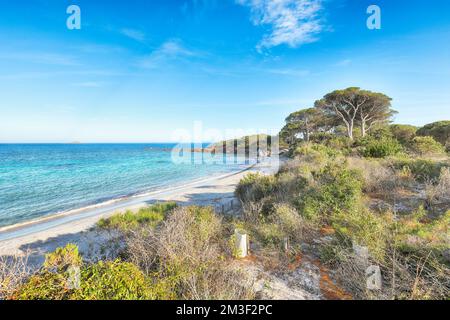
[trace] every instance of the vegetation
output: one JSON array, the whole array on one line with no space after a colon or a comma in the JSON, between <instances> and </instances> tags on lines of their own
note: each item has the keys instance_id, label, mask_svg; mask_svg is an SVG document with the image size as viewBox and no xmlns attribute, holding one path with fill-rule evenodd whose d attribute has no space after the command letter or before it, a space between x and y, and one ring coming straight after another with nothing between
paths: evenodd
<instances>
[{"instance_id":1,"label":"vegetation","mask_svg":"<svg viewBox=\"0 0 450 320\"><path fill-rule=\"evenodd\" d=\"M59 248L54 252L48 255L42 269L37 273L33 275L9 297L10 299L29 300L72 300L76 299L97 300L130 300L152 298L152 289L149 284L144 275L135 265L117 260L113 261L100 262L92 265L83 265L82 260L75 245L70 244L63 248Z\"/></svg>"},{"instance_id":2,"label":"vegetation","mask_svg":"<svg viewBox=\"0 0 450 320\"><path fill-rule=\"evenodd\" d=\"M440 122L436 122L429 124L428 124L418 130L417 134L421 136L431 136L437 141L443 145L448 147L450 144L450 121L438 121Z\"/></svg>"},{"instance_id":3,"label":"vegetation","mask_svg":"<svg viewBox=\"0 0 450 320\"><path fill-rule=\"evenodd\" d=\"M253 258L272 271L277 265L276 274L294 270L301 259L309 259L321 270L330 270L334 281L351 297L359 299L448 299L450 295L450 253L448 244L450 220L450 160L443 147L448 141L448 121L431 124L421 128L405 125L388 125L392 114L391 99L385 95L355 88L332 92L316 102L315 108L297 111L289 116L280 136L289 146L289 158L275 175L249 173L241 180L234 193L243 206L234 217L220 217L209 207L179 207L174 203L160 203L134 212L129 211L98 221L97 229L117 233L120 251L109 260L90 262L83 260L76 246L70 244L47 255L44 265L36 272L29 271L24 260L0 261L0 298L17 299L255 299L254 278L237 263L233 234L236 229L250 234ZM374 291L366 286L366 271L370 265L381 269L382 286ZM238 141L242 145L249 138Z\"/></svg>"},{"instance_id":4,"label":"vegetation","mask_svg":"<svg viewBox=\"0 0 450 320\"><path fill-rule=\"evenodd\" d=\"M450 163L442 145L446 143L445 122L428 125L421 129L406 125L388 125L389 118L394 112L390 107L390 99L382 94L375 94L354 88L332 92L316 103L316 111L309 109L297 111L287 118L284 137L289 136L290 154L291 158L275 176L249 176L243 179L236 191L237 197L242 201L244 210L244 227L267 249L282 248L281 243L289 239L292 252L300 252L313 256L319 250L321 262L334 271L337 280L353 297L368 299L447 299L450 295L450 253L448 248L450 195ZM370 263L381 268L383 286L378 290L368 290L365 286L365 270ZM328 128L321 127L321 111L323 117L333 120ZM378 101L377 108L365 109L369 104ZM362 248L367 248L367 258L361 258ZM366 114L374 115L374 122L361 120L372 118ZM305 249L305 244L313 246L314 250Z\"/></svg>"},{"instance_id":5,"label":"vegetation","mask_svg":"<svg viewBox=\"0 0 450 320\"><path fill-rule=\"evenodd\" d=\"M416 135L418 128L414 126L410 125L392 124L389 128L391 132L393 137L399 141L404 146L408 144Z\"/></svg>"},{"instance_id":6,"label":"vegetation","mask_svg":"<svg viewBox=\"0 0 450 320\"><path fill-rule=\"evenodd\" d=\"M245 156L247 154L256 155L256 150L264 150L264 152L270 152L270 150L272 143L278 141L275 138L266 134L259 134L255 135L250 135L237 139L231 140L227 140L212 144L205 149L214 152L218 152L222 153L225 147L226 154L230 154L231 155L235 153L241 156Z\"/></svg>"},{"instance_id":7,"label":"vegetation","mask_svg":"<svg viewBox=\"0 0 450 320\"><path fill-rule=\"evenodd\" d=\"M415 137L411 140L410 147L413 152L420 155L436 155L443 154L445 151L444 147L430 136L424 136L422 137Z\"/></svg>"},{"instance_id":8,"label":"vegetation","mask_svg":"<svg viewBox=\"0 0 450 320\"><path fill-rule=\"evenodd\" d=\"M362 143L362 147L361 151L362 155L366 157L377 158L385 158L390 156L394 156L401 152L403 149L399 142L395 139L387 137L382 137L377 139L376 137L370 137L369 139L365 139Z\"/></svg>"},{"instance_id":9,"label":"vegetation","mask_svg":"<svg viewBox=\"0 0 450 320\"><path fill-rule=\"evenodd\" d=\"M379 124L386 123L395 112L391 108L391 98L381 93L377 93L365 90L356 87L352 87L342 90L337 90L328 94L322 99L315 102L315 106L326 115L342 121L346 128L348 137L353 141L355 125L360 125L361 135L363 138L374 125Z\"/></svg>"},{"instance_id":10,"label":"vegetation","mask_svg":"<svg viewBox=\"0 0 450 320\"><path fill-rule=\"evenodd\" d=\"M5 297L9 299L30 300L130 300L153 299L248 299L253 298L252 283L238 268L223 262L231 256L231 249L227 242L232 233L210 207L198 207L176 208L173 203L155 205L135 213L135 220L129 217L132 213L128 212L126 218L121 213L99 223L100 228L110 228L121 233L120 240L126 244L116 260L102 261L95 263L84 263L75 245L70 244L47 255L45 262L40 270L23 278L15 284L15 290L9 289ZM157 223L153 216L157 213L165 214Z\"/></svg>"},{"instance_id":11,"label":"vegetation","mask_svg":"<svg viewBox=\"0 0 450 320\"><path fill-rule=\"evenodd\" d=\"M105 219L101 219L97 224L99 228L106 229L117 229L123 231L132 230L140 226L147 225L154 227L162 221L165 217L167 213L176 207L176 203L172 202L156 204L152 206L140 209L137 212L127 211L121 214L117 214L109 218Z\"/></svg>"}]
</instances>

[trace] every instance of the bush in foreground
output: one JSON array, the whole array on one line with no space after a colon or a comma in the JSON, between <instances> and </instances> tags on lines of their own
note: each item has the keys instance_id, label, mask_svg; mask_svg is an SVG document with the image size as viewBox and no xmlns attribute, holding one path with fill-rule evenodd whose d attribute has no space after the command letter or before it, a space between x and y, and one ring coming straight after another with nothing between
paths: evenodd
<instances>
[{"instance_id":1,"label":"bush in foreground","mask_svg":"<svg viewBox=\"0 0 450 320\"><path fill-rule=\"evenodd\" d=\"M78 253L78 249L74 244L70 244L63 248L59 248L54 252L47 255L46 260L41 270L33 275L10 296L9 299L26 300L126 300L149 299L153 297L152 289L144 275L134 264L120 261L121 260L101 262L91 265L86 265L82 263L82 259Z\"/></svg>"},{"instance_id":2,"label":"bush in foreground","mask_svg":"<svg viewBox=\"0 0 450 320\"><path fill-rule=\"evenodd\" d=\"M308 219L318 222L325 223L332 215L340 212L349 210L359 203L362 190L362 181L360 173L354 170L349 169L345 164L330 164L316 172L312 172L316 183L309 191L299 197L297 201L299 205L299 212Z\"/></svg>"},{"instance_id":3,"label":"bush in foreground","mask_svg":"<svg viewBox=\"0 0 450 320\"><path fill-rule=\"evenodd\" d=\"M233 231L225 231L222 219L209 207L181 207L171 212L158 228L152 231L138 229L128 235L126 241L126 248L124 254L130 262L139 266L150 279L158 294L159 299L248 299L253 297L252 284L245 274L226 262L226 258L231 256L231 249L228 245L228 241Z\"/></svg>"}]
</instances>

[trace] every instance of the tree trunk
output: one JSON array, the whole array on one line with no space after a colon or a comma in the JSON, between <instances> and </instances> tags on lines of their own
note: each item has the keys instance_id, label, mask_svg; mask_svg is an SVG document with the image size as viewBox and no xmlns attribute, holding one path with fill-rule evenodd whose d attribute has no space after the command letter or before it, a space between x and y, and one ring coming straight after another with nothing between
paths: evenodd
<instances>
[{"instance_id":1,"label":"tree trunk","mask_svg":"<svg viewBox=\"0 0 450 320\"><path fill-rule=\"evenodd\" d=\"M308 117L306 117L305 120L305 136L306 142L309 142L310 135L309 130L309 124Z\"/></svg>"},{"instance_id":2,"label":"tree trunk","mask_svg":"<svg viewBox=\"0 0 450 320\"><path fill-rule=\"evenodd\" d=\"M362 119L361 122L361 131L362 137L365 137L366 135L366 121Z\"/></svg>"},{"instance_id":3,"label":"tree trunk","mask_svg":"<svg viewBox=\"0 0 450 320\"><path fill-rule=\"evenodd\" d=\"M348 131L348 137L351 139L349 140L353 140L353 130L354 124L352 120L347 127Z\"/></svg>"}]
</instances>

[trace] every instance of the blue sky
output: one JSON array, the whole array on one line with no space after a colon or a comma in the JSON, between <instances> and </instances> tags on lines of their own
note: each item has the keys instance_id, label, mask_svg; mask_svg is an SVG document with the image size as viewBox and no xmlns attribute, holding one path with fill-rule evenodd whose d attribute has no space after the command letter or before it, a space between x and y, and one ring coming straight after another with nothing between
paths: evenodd
<instances>
[{"instance_id":1,"label":"blue sky","mask_svg":"<svg viewBox=\"0 0 450 320\"><path fill-rule=\"evenodd\" d=\"M192 130L195 121L202 121L204 129L215 129L226 134L234 129L246 129L250 131L279 130L289 112L312 106L315 100L332 90L353 86L385 93L392 97L394 108L399 111L394 122L420 125L442 119L450 119L450 0L421 1L415 0L186 0L171 1L41 0L18 1L0 0L0 142L156 142L178 140L173 133L180 129ZM81 9L82 30L68 30L66 26L66 7L76 3ZM382 30L369 30L366 26L366 9L371 3L381 7Z\"/></svg>"}]
</instances>

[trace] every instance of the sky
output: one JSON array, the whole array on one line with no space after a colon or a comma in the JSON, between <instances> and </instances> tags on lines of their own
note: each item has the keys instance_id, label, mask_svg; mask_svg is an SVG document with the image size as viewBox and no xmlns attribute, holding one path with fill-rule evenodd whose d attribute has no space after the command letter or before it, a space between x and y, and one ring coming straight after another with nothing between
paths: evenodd
<instances>
[{"instance_id":1,"label":"sky","mask_svg":"<svg viewBox=\"0 0 450 320\"><path fill-rule=\"evenodd\" d=\"M283 126L285 117L293 111L314 106L315 100L334 90L353 86L384 93L393 98L393 108L398 111L394 122L419 125L450 118L450 1L446 0L191 0L130 0L126 1L90 0L0 0L0 143L73 142L171 142L190 134L193 140L212 141L218 134L228 138L242 132L276 132ZM367 8L374 3L381 9L381 30L367 29ZM66 11L71 4L80 7L81 29L69 30L66 23L70 15Z\"/></svg>"}]
</instances>

